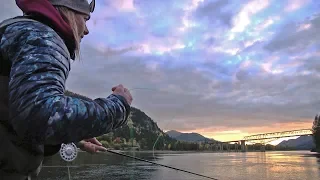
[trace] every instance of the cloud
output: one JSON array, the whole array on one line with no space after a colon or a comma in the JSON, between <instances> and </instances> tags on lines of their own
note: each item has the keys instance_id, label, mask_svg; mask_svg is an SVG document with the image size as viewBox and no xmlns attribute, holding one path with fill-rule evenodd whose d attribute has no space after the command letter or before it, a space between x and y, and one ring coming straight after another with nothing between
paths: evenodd
<instances>
[{"instance_id":1,"label":"cloud","mask_svg":"<svg viewBox=\"0 0 320 180\"><path fill-rule=\"evenodd\" d=\"M231 2L228 0L218 0L216 1L206 1L202 3L199 6L195 11L194 13L195 17L201 20L205 19L209 21L209 23L215 24L215 21L219 21L223 25L231 26L232 20L232 12L228 11L224 11L224 9Z\"/></svg>"},{"instance_id":2,"label":"cloud","mask_svg":"<svg viewBox=\"0 0 320 180\"><path fill-rule=\"evenodd\" d=\"M293 22L283 25L278 33L276 33L274 37L265 47L268 51L274 52L281 51L287 51L287 53L303 51L305 49L314 45L318 46L319 48L319 44L320 36L318 32L320 28L320 14L318 14L313 17L310 17L310 19L298 22Z\"/></svg>"},{"instance_id":3,"label":"cloud","mask_svg":"<svg viewBox=\"0 0 320 180\"><path fill-rule=\"evenodd\" d=\"M236 132L240 135L294 129L311 128L313 118L319 110L319 73L320 67L319 60L319 9L313 1L296 1L292 4L287 1L261 1L257 0L237 1L206 0L174 1L138 0L107 1L97 0L97 9L88 23L90 33L82 42L82 53L81 61L72 62L72 68L66 88L93 98L108 96L111 92L111 87L121 83L130 88L134 98L133 105L152 117L162 129L174 129L187 132L194 131L220 139L236 138ZM12 3L12 7L6 7L9 11L0 18L7 17L18 12Z\"/></svg>"},{"instance_id":4,"label":"cloud","mask_svg":"<svg viewBox=\"0 0 320 180\"><path fill-rule=\"evenodd\" d=\"M288 12L294 11L299 9L310 2L310 0L290 0L289 2L288 0L286 7L285 6L285 11Z\"/></svg>"}]
</instances>

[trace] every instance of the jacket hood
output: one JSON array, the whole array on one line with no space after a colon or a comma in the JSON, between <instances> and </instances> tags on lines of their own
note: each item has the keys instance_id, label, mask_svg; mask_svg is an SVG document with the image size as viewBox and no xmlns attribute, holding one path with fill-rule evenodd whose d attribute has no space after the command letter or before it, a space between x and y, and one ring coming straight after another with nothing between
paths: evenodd
<instances>
[{"instance_id":1,"label":"jacket hood","mask_svg":"<svg viewBox=\"0 0 320 180\"><path fill-rule=\"evenodd\" d=\"M47 22L57 33L61 35L64 40L65 40L67 45L70 52L70 54L74 54L75 44L75 39L71 28L64 20L60 14L51 3L47 0L16 0L16 3L19 8L23 11L23 13L28 15L30 14L34 15L39 16L42 18L44 18L50 22ZM73 56L75 55L70 55Z\"/></svg>"}]
</instances>

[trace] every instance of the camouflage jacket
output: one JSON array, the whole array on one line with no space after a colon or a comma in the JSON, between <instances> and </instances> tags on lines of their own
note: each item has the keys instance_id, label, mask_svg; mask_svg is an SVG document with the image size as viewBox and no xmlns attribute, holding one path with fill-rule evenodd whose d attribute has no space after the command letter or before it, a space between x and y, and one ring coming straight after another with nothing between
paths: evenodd
<instances>
[{"instance_id":1,"label":"camouflage jacket","mask_svg":"<svg viewBox=\"0 0 320 180\"><path fill-rule=\"evenodd\" d=\"M2 35L0 45L2 58L0 59L2 62L9 62L10 66L10 72L8 82L8 93L4 95L8 97L8 109L7 114L9 118L0 120L10 125L22 143L37 145L55 145L63 143L77 142L83 139L102 135L111 131L125 124L130 111L130 107L122 96L112 95L105 98L99 98L92 100L87 100L64 95L65 89L65 84L69 74L70 68L70 54L62 38L52 29L48 26L39 22L17 22L6 27Z\"/></svg>"}]
</instances>

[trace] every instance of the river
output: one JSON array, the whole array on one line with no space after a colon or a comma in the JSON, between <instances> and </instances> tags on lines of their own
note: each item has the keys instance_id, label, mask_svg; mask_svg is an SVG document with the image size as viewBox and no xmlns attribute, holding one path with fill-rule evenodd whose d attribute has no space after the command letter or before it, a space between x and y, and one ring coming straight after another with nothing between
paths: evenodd
<instances>
[{"instance_id":1,"label":"river","mask_svg":"<svg viewBox=\"0 0 320 180\"><path fill-rule=\"evenodd\" d=\"M313 153L306 151L270 151L268 152L248 152L244 153L238 152L210 153L154 153L143 152L129 153L128 154L166 165L190 171L221 180L246 180L250 179L255 180L320 180L320 157ZM149 179L154 180L205 180L205 178L159 166L152 165L132 159L109 153L104 153L93 155L84 152L80 152L76 160L68 164L72 180L145 180ZM45 161L42 170L37 179L44 180L68 180L68 171L67 164L61 160L59 156L56 155Z\"/></svg>"}]
</instances>

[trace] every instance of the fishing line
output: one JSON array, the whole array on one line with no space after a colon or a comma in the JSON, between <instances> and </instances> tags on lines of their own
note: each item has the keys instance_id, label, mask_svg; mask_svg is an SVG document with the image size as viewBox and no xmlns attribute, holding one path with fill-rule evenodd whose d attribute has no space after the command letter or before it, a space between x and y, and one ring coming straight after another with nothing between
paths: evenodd
<instances>
[{"instance_id":1,"label":"fishing line","mask_svg":"<svg viewBox=\"0 0 320 180\"><path fill-rule=\"evenodd\" d=\"M135 90L142 90L157 91L167 93L173 93L173 92L161 90L153 88L137 87L136 88L132 88L128 90L130 91ZM158 141L162 135L161 133L160 133L157 138L153 145L153 156L154 160L156 160L155 155L155 147ZM171 124L174 118L171 118L171 120L167 122L167 123L164 128L165 129L167 128L169 124ZM185 106L187 103L184 105Z\"/></svg>"},{"instance_id":2,"label":"fishing line","mask_svg":"<svg viewBox=\"0 0 320 180\"><path fill-rule=\"evenodd\" d=\"M195 175L211 179L217 180L217 179L210 177L206 176L196 173L188 171L173 167L153 162L143 159L121 153L115 152L111 150L107 150L107 152L108 152L122 156L128 157L134 159L141 161L147 162L152 164L157 165L168 168L173 169ZM135 87L137 88L133 88L129 89L129 91L136 90L142 90L157 91L167 93L172 93L174 92L167 91L151 88L139 87ZM154 150L155 152L155 147L159 139L162 135L162 133L160 133L157 138L153 146L153 157L155 161ZM164 129L172 122L174 118L171 118L171 120L167 122L167 123L164 128ZM183 106L187 105L188 102L184 105Z\"/></svg>"},{"instance_id":3,"label":"fishing line","mask_svg":"<svg viewBox=\"0 0 320 180\"><path fill-rule=\"evenodd\" d=\"M170 166L165 165L150 161L140 158L117 152L111 150L107 150L107 152L122 156L128 157L134 159L145 162L160 166L172 169L179 171L185 172L191 174L198 176L204 177L209 179L218 180L218 179L203 175L196 173L181 169Z\"/></svg>"},{"instance_id":4,"label":"fishing line","mask_svg":"<svg viewBox=\"0 0 320 180\"><path fill-rule=\"evenodd\" d=\"M61 146L60 153L60 157L64 160L68 162L68 163L75 160L78 154L77 151L77 146L73 143L69 143L71 144L62 144ZM191 174L198 176L203 177L210 179L216 180L218 179L214 178L196 173L189 171L177 168L171 166L165 165L150 161L140 158L117 152L107 149L106 151L110 153L126 157L137 160L164 167ZM129 91L136 90L143 90L156 91L168 93L173 93L173 92L161 90L157 89L140 87L135 87L137 88L132 88L128 89ZM154 150L157 143L162 134L163 133L160 133L157 138L153 146L153 156L155 159L154 154ZM67 165L68 171L68 176L69 180L71 180L71 177L69 164ZM173 118L166 124L165 128L171 123L174 118Z\"/></svg>"}]
</instances>

